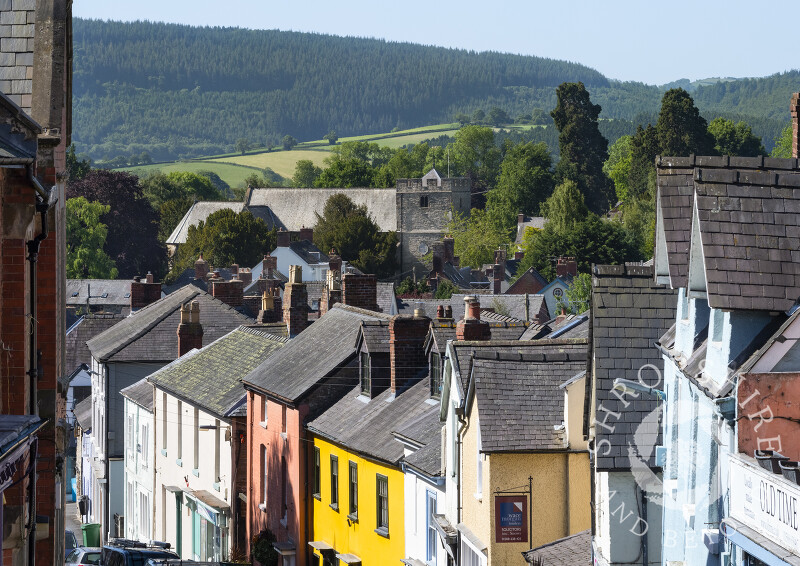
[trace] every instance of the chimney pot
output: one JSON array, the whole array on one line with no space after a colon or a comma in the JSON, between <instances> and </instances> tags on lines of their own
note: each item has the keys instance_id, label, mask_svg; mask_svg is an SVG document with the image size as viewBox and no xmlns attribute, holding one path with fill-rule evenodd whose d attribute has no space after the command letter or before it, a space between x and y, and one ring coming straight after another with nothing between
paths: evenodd
<instances>
[{"instance_id":1,"label":"chimney pot","mask_svg":"<svg viewBox=\"0 0 800 566\"><path fill-rule=\"evenodd\" d=\"M518 216L518 225L524 224L525 219L525 215L521 213L519 213Z\"/></svg>"},{"instance_id":2,"label":"chimney pot","mask_svg":"<svg viewBox=\"0 0 800 566\"><path fill-rule=\"evenodd\" d=\"M480 304L477 298L473 296L465 296L465 317L456 325L456 339L469 341L488 340L491 338L491 331L488 322L480 320Z\"/></svg>"},{"instance_id":3,"label":"chimney pot","mask_svg":"<svg viewBox=\"0 0 800 566\"><path fill-rule=\"evenodd\" d=\"M289 275L289 283L302 283L302 267L298 265L291 265Z\"/></svg>"},{"instance_id":4,"label":"chimney pot","mask_svg":"<svg viewBox=\"0 0 800 566\"><path fill-rule=\"evenodd\" d=\"M451 305L447 305L446 307L445 305L445 318L452 319L453 317L452 311L452 307Z\"/></svg>"},{"instance_id":5,"label":"chimney pot","mask_svg":"<svg viewBox=\"0 0 800 566\"><path fill-rule=\"evenodd\" d=\"M154 278L152 272L148 271L148 272L146 276L146 283L150 284L154 283Z\"/></svg>"},{"instance_id":6,"label":"chimney pot","mask_svg":"<svg viewBox=\"0 0 800 566\"><path fill-rule=\"evenodd\" d=\"M438 305L437 308L437 318L439 319L444 318L444 312L445 314L444 306L442 305Z\"/></svg>"},{"instance_id":7,"label":"chimney pot","mask_svg":"<svg viewBox=\"0 0 800 566\"><path fill-rule=\"evenodd\" d=\"M207 262L203 259L203 255L201 253L198 258L194 264L195 275L195 279L203 280L207 278L209 271L209 267Z\"/></svg>"}]
</instances>

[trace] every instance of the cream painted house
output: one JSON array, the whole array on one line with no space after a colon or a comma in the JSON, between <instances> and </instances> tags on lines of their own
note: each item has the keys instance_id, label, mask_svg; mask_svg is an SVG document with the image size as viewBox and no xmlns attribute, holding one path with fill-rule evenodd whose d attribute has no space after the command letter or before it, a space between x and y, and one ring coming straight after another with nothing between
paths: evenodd
<instances>
[{"instance_id":1,"label":"cream painted house","mask_svg":"<svg viewBox=\"0 0 800 566\"><path fill-rule=\"evenodd\" d=\"M247 456L244 441L246 418L245 391L239 379L285 344L286 339L250 327L240 327L199 350L192 350L171 364L147 378L155 388L155 423L154 430L156 475L154 493L155 515L153 533L170 544L183 559L216 561L229 559L234 548L244 549L246 543L245 510L242 498L246 493L246 474Z\"/></svg>"},{"instance_id":2,"label":"cream painted house","mask_svg":"<svg viewBox=\"0 0 800 566\"><path fill-rule=\"evenodd\" d=\"M154 454L153 386L143 379L119 392L124 398L125 413L124 444L124 523L122 530L126 538L146 542L153 540L152 531L153 522Z\"/></svg>"},{"instance_id":3,"label":"cream painted house","mask_svg":"<svg viewBox=\"0 0 800 566\"><path fill-rule=\"evenodd\" d=\"M442 541L450 544L457 563L470 566L511 564L520 561L522 552L585 530L590 526L590 481L588 449L580 431L587 350L586 339L565 338L522 341L449 342L441 413L445 418L446 514L437 518Z\"/></svg>"}]
</instances>

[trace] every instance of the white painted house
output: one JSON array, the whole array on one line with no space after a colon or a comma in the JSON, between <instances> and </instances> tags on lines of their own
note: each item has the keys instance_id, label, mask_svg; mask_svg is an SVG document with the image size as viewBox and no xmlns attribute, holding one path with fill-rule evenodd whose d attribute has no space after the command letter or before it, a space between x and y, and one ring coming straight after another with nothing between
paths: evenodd
<instances>
[{"instance_id":1,"label":"white painted house","mask_svg":"<svg viewBox=\"0 0 800 566\"><path fill-rule=\"evenodd\" d=\"M404 476L405 522L405 563L413 565L446 566L448 562L448 553L437 531L435 515L442 515L445 511L446 501L444 472L442 468L441 450L442 428L437 414L430 414L415 422L410 423L395 433L395 438L404 445L405 453L402 465Z\"/></svg>"},{"instance_id":2,"label":"white painted house","mask_svg":"<svg viewBox=\"0 0 800 566\"><path fill-rule=\"evenodd\" d=\"M155 388L153 438L155 443L154 538L168 542L181 557L188 560L226 561L234 547L246 549L246 509L242 499L246 494L247 450L243 442L246 424L245 391L239 380L286 343L287 339L243 326L200 349L193 349L174 362L149 376L147 382ZM194 324L187 320L180 325Z\"/></svg>"},{"instance_id":3,"label":"white painted house","mask_svg":"<svg viewBox=\"0 0 800 566\"><path fill-rule=\"evenodd\" d=\"M154 447L153 386L144 379L119 391L125 400L124 476L125 490L124 517L124 528L125 538L147 542L152 540L154 468Z\"/></svg>"}]
</instances>

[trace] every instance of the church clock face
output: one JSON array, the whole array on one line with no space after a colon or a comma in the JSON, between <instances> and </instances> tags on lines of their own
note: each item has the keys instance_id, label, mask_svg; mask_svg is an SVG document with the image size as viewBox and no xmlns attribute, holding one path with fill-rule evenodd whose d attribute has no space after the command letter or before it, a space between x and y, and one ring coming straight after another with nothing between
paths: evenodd
<instances>
[{"instance_id":1,"label":"church clock face","mask_svg":"<svg viewBox=\"0 0 800 566\"><path fill-rule=\"evenodd\" d=\"M554 297L558 299L562 298L563 294L563 290L560 288L555 288L553 291L553 293Z\"/></svg>"},{"instance_id":2,"label":"church clock face","mask_svg":"<svg viewBox=\"0 0 800 566\"><path fill-rule=\"evenodd\" d=\"M421 242L418 247L419 253L423 255L427 254L429 250L429 248L427 244L423 242Z\"/></svg>"}]
</instances>

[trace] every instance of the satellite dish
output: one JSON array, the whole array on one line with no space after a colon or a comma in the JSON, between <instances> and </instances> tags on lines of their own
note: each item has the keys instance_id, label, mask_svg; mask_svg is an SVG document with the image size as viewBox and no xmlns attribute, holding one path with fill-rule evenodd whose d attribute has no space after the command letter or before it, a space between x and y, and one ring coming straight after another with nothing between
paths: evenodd
<instances>
[{"instance_id":1,"label":"satellite dish","mask_svg":"<svg viewBox=\"0 0 800 566\"><path fill-rule=\"evenodd\" d=\"M421 242L418 247L420 254L424 255L428 253L429 249L428 245L426 243L422 242Z\"/></svg>"}]
</instances>

